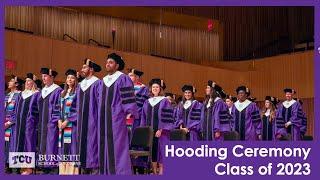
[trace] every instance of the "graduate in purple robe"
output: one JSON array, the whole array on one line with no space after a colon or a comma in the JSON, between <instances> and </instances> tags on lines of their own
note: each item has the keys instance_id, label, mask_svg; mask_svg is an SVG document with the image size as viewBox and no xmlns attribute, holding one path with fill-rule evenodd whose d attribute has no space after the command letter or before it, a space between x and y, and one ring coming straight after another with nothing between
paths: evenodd
<instances>
[{"instance_id":1,"label":"graduate in purple robe","mask_svg":"<svg viewBox=\"0 0 320 180\"><path fill-rule=\"evenodd\" d=\"M234 103L235 107L232 113L233 121L233 130L239 133L240 137L240 140L245 141L253 141L260 140L261 138L261 121L260 112L258 106L254 103L247 99L250 95L250 91L247 87L243 86L239 86L236 90L238 97L238 101Z\"/></svg>"},{"instance_id":2,"label":"graduate in purple robe","mask_svg":"<svg viewBox=\"0 0 320 180\"><path fill-rule=\"evenodd\" d=\"M265 106L262 111L261 113L262 121L262 140L266 141L270 141L274 140L274 138L275 132L274 134L275 124L276 109L278 102L279 102L277 98L270 96L266 96L265 99Z\"/></svg>"},{"instance_id":3,"label":"graduate in purple robe","mask_svg":"<svg viewBox=\"0 0 320 180\"><path fill-rule=\"evenodd\" d=\"M137 113L138 111L138 117L134 118L129 114L126 119L127 129L128 127L129 140L129 144L130 144L133 132L134 132L135 128L139 127L140 125L142 108L144 103L149 97L149 90L147 86L141 82L140 81L141 76L144 74L142 71L136 69L130 68L128 70L128 75L132 81L134 85L134 91L136 99L137 106L138 108ZM134 172L135 175L138 171L138 173L143 174L144 172L144 168L148 166L145 164L147 157L140 157L136 159L132 159L132 163Z\"/></svg>"},{"instance_id":4,"label":"graduate in purple robe","mask_svg":"<svg viewBox=\"0 0 320 180\"><path fill-rule=\"evenodd\" d=\"M227 95L225 99L225 102L228 107L228 111L231 116L232 114L232 113L235 107L234 104L237 100L237 97L235 97L231 95Z\"/></svg>"},{"instance_id":5,"label":"graduate in purple robe","mask_svg":"<svg viewBox=\"0 0 320 180\"><path fill-rule=\"evenodd\" d=\"M44 174L56 174L58 169L55 160L50 158L45 161L41 161L38 157L40 156L44 156L48 157L53 155L54 156L58 154L58 128L57 123L60 118L60 113L59 102L60 96L62 89L56 84L54 84L54 79L58 73L48 68L41 68L42 79L44 86L41 92L34 94L31 100L30 113L28 114L26 128L26 151L31 152L36 152L36 167L40 168Z\"/></svg>"},{"instance_id":6,"label":"graduate in purple robe","mask_svg":"<svg viewBox=\"0 0 320 180\"><path fill-rule=\"evenodd\" d=\"M196 141L200 140L200 125L202 105L199 101L195 100L194 95L196 91L195 87L191 85L185 85L182 87L182 91L184 94L182 101L178 104L177 115L177 124L176 124L179 128L184 130L187 134L187 140L190 141Z\"/></svg>"},{"instance_id":7,"label":"graduate in purple robe","mask_svg":"<svg viewBox=\"0 0 320 180\"><path fill-rule=\"evenodd\" d=\"M141 118L141 126L150 126L153 128L154 134L152 150L152 166L153 174L163 174L163 168L164 148L166 144L170 139L170 130L174 128L173 108L171 104L168 99L163 96L163 91L166 87L164 82L160 79L156 78L157 79L152 79L149 83L149 87L151 90L151 97L144 103Z\"/></svg>"},{"instance_id":8,"label":"graduate in purple robe","mask_svg":"<svg viewBox=\"0 0 320 180\"><path fill-rule=\"evenodd\" d=\"M99 166L100 174L114 175L115 174L128 175L132 174L132 170L129 152L129 143L128 132L126 124L126 118L129 114L134 118L138 117L136 100L134 92L134 88L132 80L125 74L120 71L124 69L125 64L123 60L119 55L113 53L108 55L105 66L107 74L100 82L99 87L100 96L99 97L99 107L98 130L98 142Z\"/></svg>"},{"instance_id":9,"label":"graduate in purple robe","mask_svg":"<svg viewBox=\"0 0 320 180\"><path fill-rule=\"evenodd\" d=\"M67 76L65 84L64 89L61 94L60 103L60 118L58 122L59 134L59 138L58 142L59 152L60 155L76 155L77 136L76 131L77 133L77 118L76 95L76 88L78 84L77 79L77 72L72 69L68 69L65 74ZM69 159L66 161L59 162L59 174L61 175L72 174L77 174L79 168L75 167L76 159Z\"/></svg>"},{"instance_id":10,"label":"graduate in purple robe","mask_svg":"<svg viewBox=\"0 0 320 180\"><path fill-rule=\"evenodd\" d=\"M134 131L135 128L140 126L140 119L143 104L149 97L149 90L147 86L146 86L142 83L140 81L141 76L144 74L143 72L136 69L128 69L128 75L132 81L134 85L134 92L138 109L138 118L137 116L134 120L129 114L126 120L127 126L128 126L129 134ZM129 137L129 141L131 138L131 134Z\"/></svg>"},{"instance_id":11,"label":"graduate in purple robe","mask_svg":"<svg viewBox=\"0 0 320 180\"><path fill-rule=\"evenodd\" d=\"M225 133L230 131L231 129L231 117L228 111L228 107L227 106L223 100L226 96L226 95L221 87L215 83L211 81L208 81L208 84L206 90L206 95L204 103L202 110L201 119L201 134L202 140L209 141L215 140L216 141L221 141L224 139L224 135Z\"/></svg>"},{"instance_id":12,"label":"graduate in purple robe","mask_svg":"<svg viewBox=\"0 0 320 180\"><path fill-rule=\"evenodd\" d=\"M5 111L5 118L4 122L5 130L5 151L6 173L12 173L12 168L11 170L8 166L9 164L8 160L9 152L15 152L16 136L16 125L17 127L16 120L17 111L16 113L17 106L21 98L20 94L21 92L22 86L24 82L23 80L13 75L12 75L10 80L8 83L8 88L10 92L6 94L4 103Z\"/></svg>"},{"instance_id":13,"label":"graduate in purple robe","mask_svg":"<svg viewBox=\"0 0 320 180\"><path fill-rule=\"evenodd\" d=\"M98 122L98 112L99 88L99 80L94 74L101 71L101 67L95 63L91 60L87 58L84 61L81 71L81 75L84 79L83 78L81 82L77 88L76 94L77 100L77 115L78 113L77 122L77 149L76 154L80 156L80 174L99 174L98 143L98 136L97 132Z\"/></svg>"},{"instance_id":14,"label":"graduate in purple robe","mask_svg":"<svg viewBox=\"0 0 320 180\"><path fill-rule=\"evenodd\" d=\"M279 106L277 110L275 131L277 139L288 140L294 141L301 140L301 134L300 129L302 125L303 118L303 113L302 108L299 102L293 99L293 95L297 92L296 91L290 88L285 88L284 91L286 100L281 104Z\"/></svg>"}]
</instances>

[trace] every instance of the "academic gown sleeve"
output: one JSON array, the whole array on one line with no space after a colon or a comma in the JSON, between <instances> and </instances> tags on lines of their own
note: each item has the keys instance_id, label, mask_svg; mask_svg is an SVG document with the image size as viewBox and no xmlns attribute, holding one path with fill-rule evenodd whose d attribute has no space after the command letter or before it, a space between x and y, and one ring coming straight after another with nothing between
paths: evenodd
<instances>
[{"instance_id":1,"label":"academic gown sleeve","mask_svg":"<svg viewBox=\"0 0 320 180\"><path fill-rule=\"evenodd\" d=\"M147 116L147 112L148 104L148 100L146 100L143 105L141 113L141 119L140 126L142 127L147 125L147 118L146 120Z\"/></svg>"},{"instance_id":2,"label":"academic gown sleeve","mask_svg":"<svg viewBox=\"0 0 320 180\"><path fill-rule=\"evenodd\" d=\"M193 107L191 104L192 108L191 106L191 112L189 112L190 114L188 118L189 118L188 125L187 124L188 129L191 129L196 131L200 129L201 112L203 105L203 104L197 101L195 101Z\"/></svg>"},{"instance_id":3,"label":"academic gown sleeve","mask_svg":"<svg viewBox=\"0 0 320 180\"><path fill-rule=\"evenodd\" d=\"M230 124L231 118L229 114L227 105L222 101L224 100L219 100L215 105L213 110L212 112L212 116L214 121L213 132L226 132L230 131Z\"/></svg>"},{"instance_id":4,"label":"academic gown sleeve","mask_svg":"<svg viewBox=\"0 0 320 180\"><path fill-rule=\"evenodd\" d=\"M182 126L183 122L183 104L181 102L177 105L176 109L177 113L176 111L176 117L175 117L176 119L175 126L179 128L181 124Z\"/></svg>"},{"instance_id":5,"label":"academic gown sleeve","mask_svg":"<svg viewBox=\"0 0 320 180\"><path fill-rule=\"evenodd\" d=\"M275 137L279 136L277 135L286 136L287 132L285 128L285 127L284 123L285 124L283 116L282 118L282 113L284 106L282 105L280 105L277 110L276 114L275 123Z\"/></svg>"},{"instance_id":6,"label":"academic gown sleeve","mask_svg":"<svg viewBox=\"0 0 320 180\"><path fill-rule=\"evenodd\" d=\"M174 128L174 119L173 115L174 111L173 107L167 98L164 98L160 103L159 114L159 127L157 128L169 131Z\"/></svg>"},{"instance_id":7,"label":"academic gown sleeve","mask_svg":"<svg viewBox=\"0 0 320 180\"><path fill-rule=\"evenodd\" d=\"M138 110L137 110L139 114L138 113L139 117L135 117L136 119L140 119L142 109L143 109L144 102L149 99L149 90L146 86L142 86L144 87L141 87L141 89L136 95L137 106Z\"/></svg>"},{"instance_id":8,"label":"academic gown sleeve","mask_svg":"<svg viewBox=\"0 0 320 180\"><path fill-rule=\"evenodd\" d=\"M119 86L120 92L121 94L121 88L126 88L130 87L132 90L131 96L130 97L126 97L120 96L122 107L125 113L126 114L130 114L135 118L139 118L138 109L134 93L134 86L132 80L126 75L122 75L122 76L120 80Z\"/></svg>"},{"instance_id":9,"label":"academic gown sleeve","mask_svg":"<svg viewBox=\"0 0 320 180\"><path fill-rule=\"evenodd\" d=\"M262 133L262 123L260 114L260 110L256 104L257 103L252 103L251 116L253 127L254 125L256 135L261 135Z\"/></svg>"},{"instance_id":10,"label":"academic gown sleeve","mask_svg":"<svg viewBox=\"0 0 320 180\"><path fill-rule=\"evenodd\" d=\"M291 116L289 122L297 128L300 129L302 124L302 118L300 118L304 115L302 115L303 111L302 113L302 108L299 102L297 102L292 105L292 109Z\"/></svg>"}]
</instances>

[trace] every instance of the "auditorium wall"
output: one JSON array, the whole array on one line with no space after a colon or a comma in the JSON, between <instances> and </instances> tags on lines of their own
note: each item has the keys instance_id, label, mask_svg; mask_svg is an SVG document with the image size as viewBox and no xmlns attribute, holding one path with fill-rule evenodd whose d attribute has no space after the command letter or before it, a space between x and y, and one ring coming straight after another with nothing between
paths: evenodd
<instances>
[{"instance_id":1,"label":"auditorium wall","mask_svg":"<svg viewBox=\"0 0 320 180\"><path fill-rule=\"evenodd\" d=\"M297 90L297 97L304 99L304 107L309 119L308 130L308 134L313 134L313 110L314 84L313 51L282 55L268 58L237 62L224 62L219 64L218 68L213 65L204 66L187 63L140 54L116 51L125 59L127 68L135 68L140 69L146 73L141 79L145 84L152 78L158 77L164 79L167 85L167 90L176 94L182 94L180 89L183 84L193 84L198 90L197 97L202 97L207 80L213 80L224 88L227 93L235 94L235 88L240 85L247 85L251 90L253 96L257 98L257 101L263 101L265 95L269 95L276 96L283 100L284 96L282 90L286 87L291 87ZM16 65L14 69L6 69L6 75L15 74L19 76L24 76L28 72L33 72L39 76L39 71L41 67L49 67L60 72L55 81L61 82L65 80L64 73L69 67L80 70L84 59L87 57L92 59L103 67L103 71L96 75L101 78L105 75L104 69L105 59L107 54L114 51L110 49L63 41L37 36L11 31L5 31L5 59L14 61Z\"/></svg>"}]
</instances>

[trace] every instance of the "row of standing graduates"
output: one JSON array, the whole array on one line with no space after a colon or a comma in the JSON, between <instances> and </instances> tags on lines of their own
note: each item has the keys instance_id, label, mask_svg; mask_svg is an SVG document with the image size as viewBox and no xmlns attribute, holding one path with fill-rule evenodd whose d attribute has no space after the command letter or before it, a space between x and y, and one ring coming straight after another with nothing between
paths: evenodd
<instances>
[{"instance_id":1,"label":"row of standing graduates","mask_svg":"<svg viewBox=\"0 0 320 180\"><path fill-rule=\"evenodd\" d=\"M208 81L204 103L194 100L195 87L186 84L182 89L183 94L183 99L176 108L177 111L175 119L178 128L185 130L188 136L187 139L191 141L200 140L211 140L220 141L224 139L224 134L234 131L238 134L240 140L248 140L252 141L259 140L266 140L270 141L277 140L301 140L305 135L307 128L307 118L305 113L302 109L302 101L292 97L296 94L295 90L288 88L284 89L284 92L286 100L279 104L279 99L271 96L265 96L265 107L260 110L254 100L256 99L250 97L250 89L242 85L236 89L237 97L233 97L225 93L221 87L212 81Z\"/></svg>"},{"instance_id":2,"label":"row of standing graduates","mask_svg":"<svg viewBox=\"0 0 320 180\"><path fill-rule=\"evenodd\" d=\"M120 71L124 69L125 63L121 56L111 52L106 58L106 62L105 66L107 74L102 80L93 75L101 70L101 66L89 59L85 59L81 71L81 81L77 86L77 71L70 69L65 73L67 78L64 89L53 82L58 73L52 69L46 68L41 68L40 73L44 87L40 89L35 88L36 81L32 73L28 73L25 83L25 88L29 82L34 86L31 88L27 88L21 92L16 90L18 86L22 86L25 81L17 77L12 78L8 84L11 92L7 94L5 102L6 121L5 122L6 132L5 136L6 142L6 165L8 170L8 152L36 152L36 169L20 169L22 174L40 173L43 174L56 174L61 171L60 166L63 162L57 162L57 158L51 158L60 155L80 155L79 163L76 163L70 167L64 167L63 172L74 174L132 174L131 163L129 153L129 140L127 134L127 128L125 123L126 115L130 114L133 117L138 117L136 99L134 93L134 88L133 83L127 75ZM38 155L46 155L45 163L39 163ZM16 147L20 147L19 151Z\"/></svg>"},{"instance_id":3,"label":"row of standing graduates","mask_svg":"<svg viewBox=\"0 0 320 180\"><path fill-rule=\"evenodd\" d=\"M152 126L155 132L154 149L152 158L154 173L163 174L163 155L161 151L164 145L169 139L170 130L177 127L185 129L188 134L190 140L204 139L209 140L223 139L223 133L234 130L242 133L241 140L256 140L260 138L259 128L261 128L261 121L256 114L260 115L255 103L243 103L245 107L241 111L234 107L231 114L222 97L222 88L212 82L208 82L208 97L203 105L198 101L187 99L180 105L174 108L168 99L160 94L166 88L162 79L152 79L149 84L149 89L138 81L143 72L131 69L128 77L120 72L124 67L124 62L121 57L113 53L107 57L106 69L112 60L116 65L114 73L107 76L100 80L93 76L84 79L73 93L63 93L62 89L54 84L39 91L24 91L20 93L11 93L6 100L6 121L9 132L6 136L6 144L12 144L7 151L29 151L46 154L80 154L80 173L93 174L131 174L131 165L128 150L129 141L124 119L134 119L134 126ZM87 58L82 69L90 69L91 73L100 71L101 67ZM53 78L58 74L54 71L47 68L41 68L41 74ZM189 85L183 86L183 92L191 93L191 99L195 92L195 87ZM66 75L77 77L76 70L67 70ZM50 173L54 167L45 166L41 170ZM238 95L242 90L247 97L247 88L242 87L237 89ZM57 128L59 123L65 122L64 128ZM26 79L34 79L33 75L29 73ZM16 76L12 82L20 84ZM85 72L81 74L86 77Z\"/></svg>"},{"instance_id":4,"label":"row of standing graduates","mask_svg":"<svg viewBox=\"0 0 320 180\"><path fill-rule=\"evenodd\" d=\"M286 99L281 105L276 97L266 96L265 101L265 108L259 109L253 98L250 98L250 89L244 86L240 86L236 89L237 97L227 96L222 87L209 80L205 90L206 94L205 99L203 103L195 100L194 96L196 92L196 88L191 85L185 85L182 87L183 97L181 102L176 105L175 100L175 96L171 93L165 93L165 96L159 96L159 93L163 92L166 87L162 79L152 79L149 84L151 98L144 98L148 99L147 103L140 102L141 107L143 107L141 114L141 122L140 126L151 125L156 133L154 140L153 151L155 156L157 151L163 150L163 147L170 138L170 129L163 126L159 127L153 125L158 123L159 119L164 122L168 122L168 118L173 116L174 123L173 128L183 129L186 133L188 141L197 141L201 140L208 141L223 141L225 134L233 131L238 134L238 140L247 141L252 141L265 140L269 141L288 140L301 140L306 131L307 121L305 113L302 110L302 101L294 99L295 90L289 88L283 89ZM158 158L153 157L152 162L158 162L158 165L154 165L153 170L157 167L163 168L162 161L163 161L162 154L157 154ZM174 109L171 109L164 97L167 97ZM137 76L141 76L143 72L135 70ZM158 129L162 129L161 136L157 137ZM139 123L136 118L133 129ZM160 89L160 92L154 92L154 89ZM135 74L133 70L131 74Z\"/></svg>"}]
</instances>

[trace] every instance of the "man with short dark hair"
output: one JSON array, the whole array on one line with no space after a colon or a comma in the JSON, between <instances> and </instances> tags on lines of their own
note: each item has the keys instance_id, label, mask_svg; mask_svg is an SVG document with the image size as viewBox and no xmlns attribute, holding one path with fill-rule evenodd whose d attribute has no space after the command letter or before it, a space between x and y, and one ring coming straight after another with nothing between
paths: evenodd
<instances>
[{"instance_id":1,"label":"man with short dark hair","mask_svg":"<svg viewBox=\"0 0 320 180\"><path fill-rule=\"evenodd\" d=\"M106 70L107 74L100 82L99 93L99 117L98 121L99 155L99 164L100 174L132 174L131 163L129 153L129 144L128 131L126 125L126 118L129 113L134 118L137 118L137 107L133 83L130 77L120 71L124 69L125 64L123 60L119 55L113 53L108 55L106 62Z\"/></svg>"}]
</instances>

